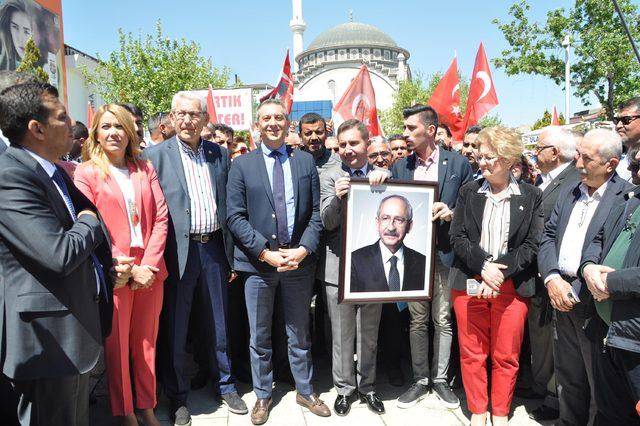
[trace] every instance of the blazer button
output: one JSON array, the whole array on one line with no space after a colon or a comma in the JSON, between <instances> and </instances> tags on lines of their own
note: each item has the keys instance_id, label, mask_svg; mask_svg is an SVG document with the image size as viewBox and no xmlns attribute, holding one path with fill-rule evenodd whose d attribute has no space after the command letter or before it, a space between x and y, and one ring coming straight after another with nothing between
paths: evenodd
<instances>
[{"instance_id":1,"label":"blazer button","mask_svg":"<svg viewBox=\"0 0 640 426\"><path fill-rule=\"evenodd\" d=\"M185 233L184 236L184 238L188 238L189 236L189 235Z\"/></svg>"},{"instance_id":2,"label":"blazer button","mask_svg":"<svg viewBox=\"0 0 640 426\"><path fill-rule=\"evenodd\" d=\"M276 240L274 239L276 239L276 235L274 235L276 234L272 235L272 239Z\"/></svg>"},{"instance_id":3,"label":"blazer button","mask_svg":"<svg viewBox=\"0 0 640 426\"><path fill-rule=\"evenodd\" d=\"M186 212L186 214L190 214L190 210L188 209L184 212Z\"/></svg>"},{"instance_id":4,"label":"blazer button","mask_svg":"<svg viewBox=\"0 0 640 426\"><path fill-rule=\"evenodd\" d=\"M272 214L272 218L274 218L275 220L276 216L275 214L276 213Z\"/></svg>"}]
</instances>

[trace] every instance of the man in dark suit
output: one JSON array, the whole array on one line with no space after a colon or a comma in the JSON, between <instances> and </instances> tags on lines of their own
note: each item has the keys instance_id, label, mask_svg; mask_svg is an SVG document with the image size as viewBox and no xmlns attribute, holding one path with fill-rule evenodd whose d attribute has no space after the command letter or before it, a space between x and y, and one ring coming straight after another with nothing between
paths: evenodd
<instances>
[{"instance_id":1,"label":"man in dark suit","mask_svg":"<svg viewBox=\"0 0 640 426\"><path fill-rule=\"evenodd\" d=\"M328 416L332 413L313 391L311 383L312 371L309 330L309 314L321 225L319 213L319 186L318 175L312 155L300 150L291 151L284 143L289 127L289 121L284 104L280 100L270 99L263 102L257 109L257 125L261 133L261 148L235 159L231 168L227 188L228 201L227 212L227 223L236 243L234 254L235 269L245 275L245 295L250 325L250 350L254 391L258 398L250 416L254 424L264 424L268 419L272 393L271 336L272 316L276 289L280 287L285 313L289 350L289 358L297 391L296 402L319 416Z\"/></svg>"},{"instance_id":2,"label":"man in dark suit","mask_svg":"<svg viewBox=\"0 0 640 426\"><path fill-rule=\"evenodd\" d=\"M9 87L0 93L0 128L12 144L0 158L0 267L4 282L0 294L0 355L3 373L12 380L19 397L18 417L22 425L89 425L89 373L99 360L103 337L110 332L112 308L110 271L112 262L109 241L93 206L75 187L69 178L54 162L71 148L71 124L65 108L58 98L58 92L52 85L30 82ZM124 268L117 283L128 280L130 268Z\"/></svg>"},{"instance_id":3,"label":"man in dark suit","mask_svg":"<svg viewBox=\"0 0 640 426\"><path fill-rule=\"evenodd\" d=\"M376 217L376 223L380 239L371 245L360 248L352 253L351 262L351 292L403 291L425 290L425 274L426 256L404 245L403 241L407 234L411 231L413 215L412 207L405 197L398 195L391 195L384 198L379 205Z\"/></svg>"},{"instance_id":4,"label":"man in dark suit","mask_svg":"<svg viewBox=\"0 0 640 426\"><path fill-rule=\"evenodd\" d=\"M448 233L460 186L472 180L472 171L468 161L457 153L441 149L435 144L435 136L438 125L437 113L429 106L417 105L403 110L404 122L404 136L409 143L415 146L413 154L396 162L392 168L393 179L408 180L425 180L437 182L439 202L434 203L432 219L437 224L436 233L435 279L433 289L433 297L431 301L409 303L410 321L410 340L414 383L398 400L398 407L409 408L427 395L431 381L436 394L447 408L455 408L459 406L459 400L450 388L447 382L452 342L451 303L450 298L451 292L447 282L449 269L453 261L453 256ZM428 321L431 312L435 328L433 362L433 368L429 368L429 350Z\"/></svg>"},{"instance_id":5,"label":"man in dark suit","mask_svg":"<svg viewBox=\"0 0 640 426\"><path fill-rule=\"evenodd\" d=\"M349 413L352 404L359 396L375 414L385 413L384 405L375 392L377 350L379 327L383 305L371 303L359 305L343 303L339 304L339 281L340 259L342 255L342 201L349 193L352 177L368 178L371 184L378 184L382 176L389 177L389 172L371 165L367 161L367 143L369 135L366 125L358 120L352 119L342 123L337 132L341 162L326 170L320 177L320 190L321 202L320 213L325 233L321 248L324 253L324 262L320 264L319 269L323 269L321 276L325 279L323 284L331 324L332 342L331 346L333 383L338 395L334 404L334 410L337 415L343 416ZM354 369L354 347L357 358L357 368Z\"/></svg>"},{"instance_id":6,"label":"man in dark suit","mask_svg":"<svg viewBox=\"0 0 640 426\"><path fill-rule=\"evenodd\" d=\"M170 214L170 224L165 253L165 259L169 274L166 281L160 332L162 337L160 353L161 375L165 391L172 404L172 414L176 425L190 425L191 417L186 405L189 388L184 369L187 332L193 304L198 303L200 308L197 317L200 333L194 340L194 350L202 355L203 370L216 385L216 391L232 413L243 414L248 412L246 405L238 395L231 370L227 346L227 287L231 272L230 268L233 243L226 226L226 183L230 162L227 150L210 141L201 140L200 133L208 119L205 100L186 92L180 92L173 96L171 118L177 136L145 150L143 155L152 162L157 172Z\"/></svg>"},{"instance_id":7,"label":"man in dark suit","mask_svg":"<svg viewBox=\"0 0 640 426\"><path fill-rule=\"evenodd\" d=\"M607 130L598 129L588 132L578 149L577 169L581 171L581 183L562 191L555 207L546 224L538 255L538 269L547 289L552 307L556 310L556 314L553 351L556 377L559 391L560 425L581 425L592 424L596 411L591 356L591 347L584 330L587 313L592 307L592 297L576 276L582 255L603 225L606 218L613 207L624 203L624 196L633 187L615 172L621 153L621 144L619 135Z\"/></svg>"},{"instance_id":8,"label":"man in dark suit","mask_svg":"<svg viewBox=\"0 0 640 426\"><path fill-rule=\"evenodd\" d=\"M540 278L536 283L536 296L531 298L528 316L528 324L531 353L531 369L532 381L530 389L519 389L515 395L530 398L544 398L544 404L530 413L530 417L538 421L551 420L558 417L559 411L559 405L557 395L557 385L554 373L553 353L547 349L553 345L552 311L543 282ZM575 138L568 130L553 125L540 134L535 150L538 166L541 172L535 184L543 191L542 197L545 221L549 219L560 193L570 187L574 187L579 181L579 172L575 166L576 142ZM528 359L523 359L522 363L527 369Z\"/></svg>"}]
</instances>

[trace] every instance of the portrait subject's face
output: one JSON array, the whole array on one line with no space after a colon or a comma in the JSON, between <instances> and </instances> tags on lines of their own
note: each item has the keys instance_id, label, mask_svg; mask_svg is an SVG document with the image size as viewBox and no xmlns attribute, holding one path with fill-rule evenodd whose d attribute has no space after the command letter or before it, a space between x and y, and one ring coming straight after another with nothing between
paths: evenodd
<instances>
[{"instance_id":1,"label":"portrait subject's face","mask_svg":"<svg viewBox=\"0 0 640 426\"><path fill-rule=\"evenodd\" d=\"M376 218L376 223L379 236L384 245L394 254L401 246L405 237L412 227L412 222L409 218L408 205L400 198L390 198L383 202L379 209L379 213Z\"/></svg>"},{"instance_id":2,"label":"portrait subject's face","mask_svg":"<svg viewBox=\"0 0 640 426\"><path fill-rule=\"evenodd\" d=\"M28 15L21 11L15 11L10 18L10 29L14 47L21 60L24 56L26 43L32 35L32 31L31 22Z\"/></svg>"}]
</instances>

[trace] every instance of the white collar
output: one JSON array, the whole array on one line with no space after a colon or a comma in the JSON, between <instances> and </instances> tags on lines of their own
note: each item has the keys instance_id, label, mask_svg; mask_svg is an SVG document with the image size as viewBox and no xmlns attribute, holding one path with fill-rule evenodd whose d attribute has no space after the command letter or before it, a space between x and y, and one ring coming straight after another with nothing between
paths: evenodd
<instances>
[{"instance_id":1,"label":"white collar","mask_svg":"<svg viewBox=\"0 0 640 426\"><path fill-rule=\"evenodd\" d=\"M23 149L40 164L50 178L51 178L56 170L57 170L55 164L41 157L29 150L25 148Z\"/></svg>"},{"instance_id":2,"label":"white collar","mask_svg":"<svg viewBox=\"0 0 640 426\"><path fill-rule=\"evenodd\" d=\"M570 161L560 165L548 173L547 174L549 181L553 180L554 179L571 164L571 161Z\"/></svg>"},{"instance_id":3,"label":"white collar","mask_svg":"<svg viewBox=\"0 0 640 426\"><path fill-rule=\"evenodd\" d=\"M485 179L482 185L477 192L483 194L484 194L488 197L492 196L500 199L504 198L508 198L512 195L521 195L518 183L513 175L510 175L510 182L505 190L498 194L492 194L491 189L489 182Z\"/></svg>"},{"instance_id":4,"label":"white collar","mask_svg":"<svg viewBox=\"0 0 640 426\"><path fill-rule=\"evenodd\" d=\"M584 183L580 183L579 188L583 197L584 196L588 199L586 200L595 199L602 199L602 198L611 179L610 177L607 181L606 181L590 196L588 192L588 188Z\"/></svg>"},{"instance_id":5,"label":"white collar","mask_svg":"<svg viewBox=\"0 0 640 426\"><path fill-rule=\"evenodd\" d=\"M397 249L396 253L392 253L384 244L381 239L380 241L379 239L379 246L380 248L383 261L383 264L385 264L389 261L392 256L397 256L398 260L403 262L404 256L404 245L402 244L398 250Z\"/></svg>"}]
</instances>

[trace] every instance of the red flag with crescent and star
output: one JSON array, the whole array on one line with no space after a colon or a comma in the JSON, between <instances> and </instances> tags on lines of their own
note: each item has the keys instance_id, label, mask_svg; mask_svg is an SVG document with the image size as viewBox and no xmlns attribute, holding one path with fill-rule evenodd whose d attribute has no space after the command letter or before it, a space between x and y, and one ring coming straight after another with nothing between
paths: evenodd
<instances>
[{"instance_id":1,"label":"red flag with crescent and star","mask_svg":"<svg viewBox=\"0 0 640 426\"><path fill-rule=\"evenodd\" d=\"M343 120L357 119L364 123L367 127L371 137L381 135L381 131L378 119L374 89L372 84L370 75L366 66L362 65L358 73L334 108L335 112L339 113Z\"/></svg>"},{"instance_id":2,"label":"red flag with crescent and star","mask_svg":"<svg viewBox=\"0 0 640 426\"><path fill-rule=\"evenodd\" d=\"M553 126L560 126L560 122L556 106L555 104L553 107L553 110L551 124Z\"/></svg>"},{"instance_id":3,"label":"red flag with crescent and star","mask_svg":"<svg viewBox=\"0 0 640 426\"><path fill-rule=\"evenodd\" d=\"M278 83L274 89L260 99L260 103L267 99L279 98L284 102L287 109L287 113L291 113L293 101L294 86L289 57L289 50L287 49L282 71Z\"/></svg>"},{"instance_id":4,"label":"red flag with crescent and star","mask_svg":"<svg viewBox=\"0 0 640 426\"><path fill-rule=\"evenodd\" d=\"M483 44L481 42L476 58L468 95L467 106L464 119L463 128L465 131L470 127L474 125L492 109L499 104L492 78L488 60L487 59Z\"/></svg>"},{"instance_id":5,"label":"red flag with crescent and star","mask_svg":"<svg viewBox=\"0 0 640 426\"><path fill-rule=\"evenodd\" d=\"M455 141L462 141L464 134L462 126L463 122L460 105L460 88L458 74L457 58L454 59L446 73L444 74L430 98L427 104L434 108L438 114L439 122L446 124L450 129Z\"/></svg>"}]
</instances>

